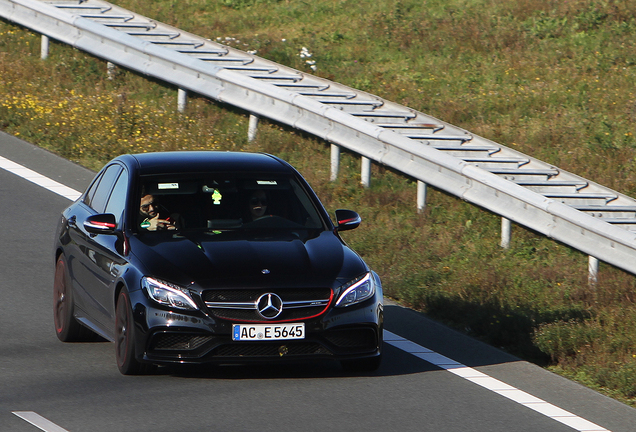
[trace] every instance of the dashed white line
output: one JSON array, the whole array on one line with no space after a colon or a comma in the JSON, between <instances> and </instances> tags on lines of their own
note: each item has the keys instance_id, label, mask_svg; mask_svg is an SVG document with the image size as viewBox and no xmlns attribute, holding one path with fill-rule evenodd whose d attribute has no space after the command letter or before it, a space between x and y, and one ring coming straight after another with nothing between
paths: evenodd
<instances>
[{"instance_id":1,"label":"dashed white line","mask_svg":"<svg viewBox=\"0 0 636 432\"><path fill-rule=\"evenodd\" d=\"M604 428L498 380L449 358L388 331L384 329L384 341L389 344L445 370L531 409L580 432L612 432ZM25 167L0 156L0 168L4 169L69 199L73 201L80 197L81 193ZM16 415L46 432L69 432L33 412L12 412Z\"/></svg>"},{"instance_id":2,"label":"dashed white line","mask_svg":"<svg viewBox=\"0 0 636 432\"><path fill-rule=\"evenodd\" d=\"M19 164L0 156L0 168L4 169L16 175L34 183L50 191L74 201L81 195L81 193L58 182L53 180Z\"/></svg>"},{"instance_id":3,"label":"dashed white line","mask_svg":"<svg viewBox=\"0 0 636 432\"><path fill-rule=\"evenodd\" d=\"M442 355L384 329L384 341L389 344L447 371L531 409L580 432L610 432L609 430L529 394L481 372Z\"/></svg>"},{"instance_id":4,"label":"dashed white line","mask_svg":"<svg viewBox=\"0 0 636 432\"><path fill-rule=\"evenodd\" d=\"M45 432L68 432L67 430L55 424L47 419L32 411L16 411L12 413L36 427Z\"/></svg>"}]
</instances>

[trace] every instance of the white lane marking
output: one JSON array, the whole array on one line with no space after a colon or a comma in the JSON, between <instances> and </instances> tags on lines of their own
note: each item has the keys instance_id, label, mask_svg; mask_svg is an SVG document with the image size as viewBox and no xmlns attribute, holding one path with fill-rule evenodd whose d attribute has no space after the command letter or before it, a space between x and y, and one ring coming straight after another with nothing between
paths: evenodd
<instances>
[{"instance_id":1,"label":"white lane marking","mask_svg":"<svg viewBox=\"0 0 636 432\"><path fill-rule=\"evenodd\" d=\"M64 185L23 166L0 156L0 168L4 169L16 175L32 182L46 189L73 201L79 197L81 193ZM47 419L32 411L14 411L13 414L45 432L68 432L67 430L55 424Z\"/></svg>"},{"instance_id":2,"label":"white lane marking","mask_svg":"<svg viewBox=\"0 0 636 432\"><path fill-rule=\"evenodd\" d=\"M0 168L4 169L16 175L32 182L50 191L74 201L81 195L81 193L60 183L55 181L21 165L0 156Z\"/></svg>"},{"instance_id":3,"label":"white lane marking","mask_svg":"<svg viewBox=\"0 0 636 432\"><path fill-rule=\"evenodd\" d=\"M580 432L612 432L604 428L522 391L469 367L388 331L384 329L384 341L402 350L498 394L560 422ZM81 193L59 183L25 167L0 156L0 167L62 196L74 201L79 197ZM65 430L48 421L35 413L29 412L13 413L35 425L46 432L64 432ZM53 426L55 429L45 429L20 415L25 413L35 416Z\"/></svg>"},{"instance_id":4,"label":"white lane marking","mask_svg":"<svg viewBox=\"0 0 636 432\"><path fill-rule=\"evenodd\" d=\"M474 369L417 344L384 329L384 341L389 344L426 361L438 367L496 393L572 428L580 432L610 432L609 430L595 424L547 402Z\"/></svg>"},{"instance_id":5,"label":"white lane marking","mask_svg":"<svg viewBox=\"0 0 636 432\"><path fill-rule=\"evenodd\" d=\"M43 417L36 413L32 411L17 411L15 412L11 412L15 415L40 429L46 432L68 432L67 430L60 427Z\"/></svg>"}]
</instances>

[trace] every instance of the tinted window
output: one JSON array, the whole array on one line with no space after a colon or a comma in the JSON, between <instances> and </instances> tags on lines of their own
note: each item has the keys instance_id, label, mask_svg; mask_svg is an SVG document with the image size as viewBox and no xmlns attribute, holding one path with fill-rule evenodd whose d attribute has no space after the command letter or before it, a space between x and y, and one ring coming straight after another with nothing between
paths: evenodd
<instances>
[{"instance_id":1,"label":"tinted window","mask_svg":"<svg viewBox=\"0 0 636 432\"><path fill-rule=\"evenodd\" d=\"M105 213L110 213L115 215L118 226L120 226L120 222L122 217L125 206L128 186L128 173L123 169L115 184L105 209Z\"/></svg>"},{"instance_id":2,"label":"tinted window","mask_svg":"<svg viewBox=\"0 0 636 432\"><path fill-rule=\"evenodd\" d=\"M86 205L91 206L92 200L94 196L102 177L102 175L100 175L91 185L87 191L86 193L83 201Z\"/></svg>"},{"instance_id":3,"label":"tinted window","mask_svg":"<svg viewBox=\"0 0 636 432\"><path fill-rule=\"evenodd\" d=\"M104 172L92 198L88 204L92 208L98 213L104 213L106 203L109 197L115 181L119 175L122 168L118 165L110 165Z\"/></svg>"}]
</instances>

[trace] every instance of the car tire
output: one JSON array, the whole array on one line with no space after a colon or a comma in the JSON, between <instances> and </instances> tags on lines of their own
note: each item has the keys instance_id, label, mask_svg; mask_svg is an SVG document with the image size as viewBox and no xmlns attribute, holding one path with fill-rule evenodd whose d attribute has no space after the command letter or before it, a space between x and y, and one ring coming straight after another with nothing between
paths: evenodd
<instances>
[{"instance_id":1,"label":"car tire","mask_svg":"<svg viewBox=\"0 0 636 432\"><path fill-rule=\"evenodd\" d=\"M63 342L67 342L90 341L96 339L97 335L93 332L79 323L74 316L74 304L72 288L67 269L66 260L61 254L56 263L53 291L53 302L54 324L58 339Z\"/></svg>"},{"instance_id":2,"label":"car tire","mask_svg":"<svg viewBox=\"0 0 636 432\"><path fill-rule=\"evenodd\" d=\"M135 356L135 347L134 324L130 299L128 292L124 288L119 294L116 306L115 319L115 344L117 365L120 371L124 375L140 375L148 373L151 368L150 364L143 363L138 361Z\"/></svg>"},{"instance_id":3,"label":"car tire","mask_svg":"<svg viewBox=\"0 0 636 432\"><path fill-rule=\"evenodd\" d=\"M345 360L341 361L341 365L344 370L348 372L371 372L375 371L379 368L382 359L382 355L377 355L379 356L368 358L359 359L351 360Z\"/></svg>"}]
</instances>

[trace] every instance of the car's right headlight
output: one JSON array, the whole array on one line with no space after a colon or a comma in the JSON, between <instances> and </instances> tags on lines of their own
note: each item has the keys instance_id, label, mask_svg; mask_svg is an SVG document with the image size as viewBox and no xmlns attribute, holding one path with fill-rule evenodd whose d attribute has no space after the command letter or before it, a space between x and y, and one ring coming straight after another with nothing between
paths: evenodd
<instances>
[{"instance_id":1,"label":"car's right headlight","mask_svg":"<svg viewBox=\"0 0 636 432\"><path fill-rule=\"evenodd\" d=\"M341 287L341 293L334 307L347 307L364 301L372 297L375 293L375 281L370 272L363 276L353 280Z\"/></svg>"},{"instance_id":2,"label":"car's right headlight","mask_svg":"<svg viewBox=\"0 0 636 432\"><path fill-rule=\"evenodd\" d=\"M148 277L143 277L142 282L142 286L148 294L150 298L162 305L187 310L197 310L198 307L191 297L188 290L186 288L167 282Z\"/></svg>"}]
</instances>

